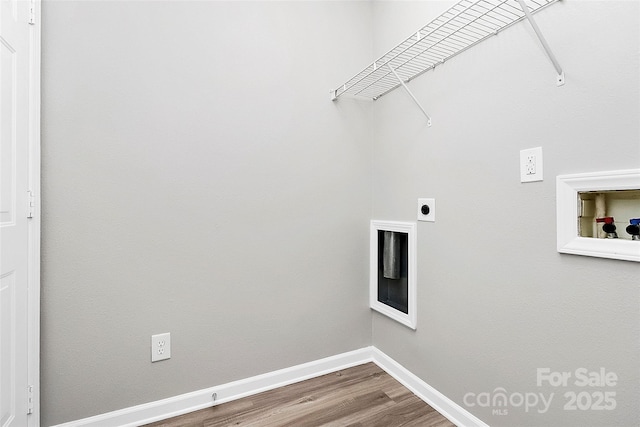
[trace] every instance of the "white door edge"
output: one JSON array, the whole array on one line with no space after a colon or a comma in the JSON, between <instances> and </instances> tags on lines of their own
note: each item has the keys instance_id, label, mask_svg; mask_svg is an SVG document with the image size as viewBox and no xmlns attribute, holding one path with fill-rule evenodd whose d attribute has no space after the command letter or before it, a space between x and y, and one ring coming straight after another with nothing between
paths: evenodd
<instances>
[{"instance_id":1,"label":"white door edge","mask_svg":"<svg viewBox=\"0 0 640 427\"><path fill-rule=\"evenodd\" d=\"M29 385L33 387L31 398L32 413L29 417L29 427L38 427L40 423L40 281L41 217L41 127L40 119L41 95L41 0L31 0L35 18L30 30L29 118L29 186L35 197L35 207L33 216L29 221L29 244L28 287L29 291L28 336L28 375Z\"/></svg>"}]
</instances>

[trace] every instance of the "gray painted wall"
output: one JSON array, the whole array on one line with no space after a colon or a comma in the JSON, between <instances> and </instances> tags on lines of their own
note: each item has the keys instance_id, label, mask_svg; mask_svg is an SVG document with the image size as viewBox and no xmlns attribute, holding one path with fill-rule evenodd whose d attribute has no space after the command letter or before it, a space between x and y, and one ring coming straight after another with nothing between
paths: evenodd
<instances>
[{"instance_id":1,"label":"gray painted wall","mask_svg":"<svg viewBox=\"0 0 640 427\"><path fill-rule=\"evenodd\" d=\"M431 129L406 94L399 90L372 104L345 99L331 104L327 92L454 2L45 2L43 6L43 106L42 419L44 426L86 417L239 379L373 344L462 406L466 393L491 393L500 386L510 393L555 393L550 410L544 413L509 406L508 415L493 416L490 408L467 407L473 413L493 426L629 426L638 423L640 314L637 264L558 254L555 249L555 175L639 167L639 2L565 0L536 16L567 74L567 85L557 89L552 68L527 24L519 24L410 84L434 119ZM437 198L437 222L418 225L418 329L414 331L367 309L368 222L370 218L414 221L417 197ZM615 391L616 411L563 411L564 392L583 388L536 387L536 368L562 371L607 369L620 377L616 387L586 391ZM546 181L521 185L518 168L519 149L544 146ZM161 332L172 332L173 359L155 364L149 363L149 336Z\"/></svg>"},{"instance_id":2,"label":"gray painted wall","mask_svg":"<svg viewBox=\"0 0 640 427\"><path fill-rule=\"evenodd\" d=\"M640 13L638 1L589 1L563 0L535 16L566 73L566 86L556 88L554 71L528 24L520 23L409 84L432 117L434 126L427 128L421 112L403 91L397 91L375 102L374 219L415 220L417 197L436 197L437 222L418 224L418 324L415 332L374 312L373 344L440 391L492 426L635 426L640 418L640 351L639 266L635 263L560 254L556 253L555 176L564 174L640 167L640 54ZM448 7L454 2L376 2L374 6L374 53L378 56ZM516 393L543 393L546 400L554 392L550 409L543 413L510 404L507 415L492 415L492 407L465 406L466 393L493 393L502 386L510 396ZM613 391L617 405L614 411L590 410L565 411L565 392ZM545 181L521 185L519 181L519 150L539 146L544 149ZM602 367L620 377L615 387L594 388L574 386L576 368L597 371ZM566 387L536 386L537 368L573 373Z\"/></svg>"},{"instance_id":3,"label":"gray painted wall","mask_svg":"<svg viewBox=\"0 0 640 427\"><path fill-rule=\"evenodd\" d=\"M43 5L43 116L42 391L42 426L57 424L213 386L368 346L371 341L371 317L367 305L368 221L371 216L372 146L371 103L330 102L329 90L371 58L371 6L363 2L56 2L46 0ZM150 364L150 336L171 331L172 359Z\"/></svg>"}]
</instances>

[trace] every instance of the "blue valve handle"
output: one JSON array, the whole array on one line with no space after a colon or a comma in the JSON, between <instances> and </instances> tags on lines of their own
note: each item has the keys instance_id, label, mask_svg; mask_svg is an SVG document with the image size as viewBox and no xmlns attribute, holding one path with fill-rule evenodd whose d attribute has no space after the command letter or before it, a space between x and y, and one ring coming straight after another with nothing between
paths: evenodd
<instances>
[{"instance_id":1,"label":"blue valve handle","mask_svg":"<svg viewBox=\"0 0 640 427\"><path fill-rule=\"evenodd\" d=\"M639 238L640 234L640 218L634 218L630 219L630 223L631 224L626 227L626 232L631 235L633 240L640 240Z\"/></svg>"}]
</instances>

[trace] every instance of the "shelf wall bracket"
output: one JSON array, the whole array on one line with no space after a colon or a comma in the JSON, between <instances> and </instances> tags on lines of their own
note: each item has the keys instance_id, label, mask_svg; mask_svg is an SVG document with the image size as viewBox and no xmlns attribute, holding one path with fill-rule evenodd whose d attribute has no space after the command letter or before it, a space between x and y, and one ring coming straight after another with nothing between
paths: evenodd
<instances>
[{"instance_id":1,"label":"shelf wall bracket","mask_svg":"<svg viewBox=\"0 0 640 427\"><path fill-rule=\"evenodd\" d=\"M565 82L565 77L564 72L538 26L524 1L525 0L517 0L520 6L526 17L541 43L546 53L553 65L557 73L557 77L556 82L557 86L562 86Z\"/></svg>"},{"instance_id":2,"label":"shelf wall bracket","mask_svg":"<svg viewBox=\"0 0 640 427\"><path fill-rule=\"evenodd\" d=\"M427 126L431 126L432 122L430 117L417 99L405 83L388 62L387 65L390 70L398 80L403 87L410 96L426 117L427 119Z\"/></svg>"}]
</instances>

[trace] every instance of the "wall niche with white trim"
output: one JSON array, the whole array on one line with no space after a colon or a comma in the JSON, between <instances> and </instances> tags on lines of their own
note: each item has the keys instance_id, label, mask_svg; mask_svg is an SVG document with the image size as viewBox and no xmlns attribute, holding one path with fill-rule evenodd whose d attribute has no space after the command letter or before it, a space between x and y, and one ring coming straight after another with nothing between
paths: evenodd
<instances>
[{"instance_id":1,"label":"wall niche with white trim","mask_svg":"<svg viewBox=\"0 0 640 427\"><path fill-rule=\"evenodd\" d=\"M379 312L413 329L416 329L416 274L415 270L416 262L415 250L416 246L416 224L409 222L377 221L373 220L371 224L370 259L370 307Z\"/></svg>"},{"instance_id":2,"label":"wall niche with white trim","mask_svg":"<svg viewBox=\"0 0 640 427\"><path fill-rule=\"evenodd\" d=\"M557 251L562 253L640 262L640 169L584 173L558 176L556 180L557 224Z\"/></svg>"}]
</instances>

